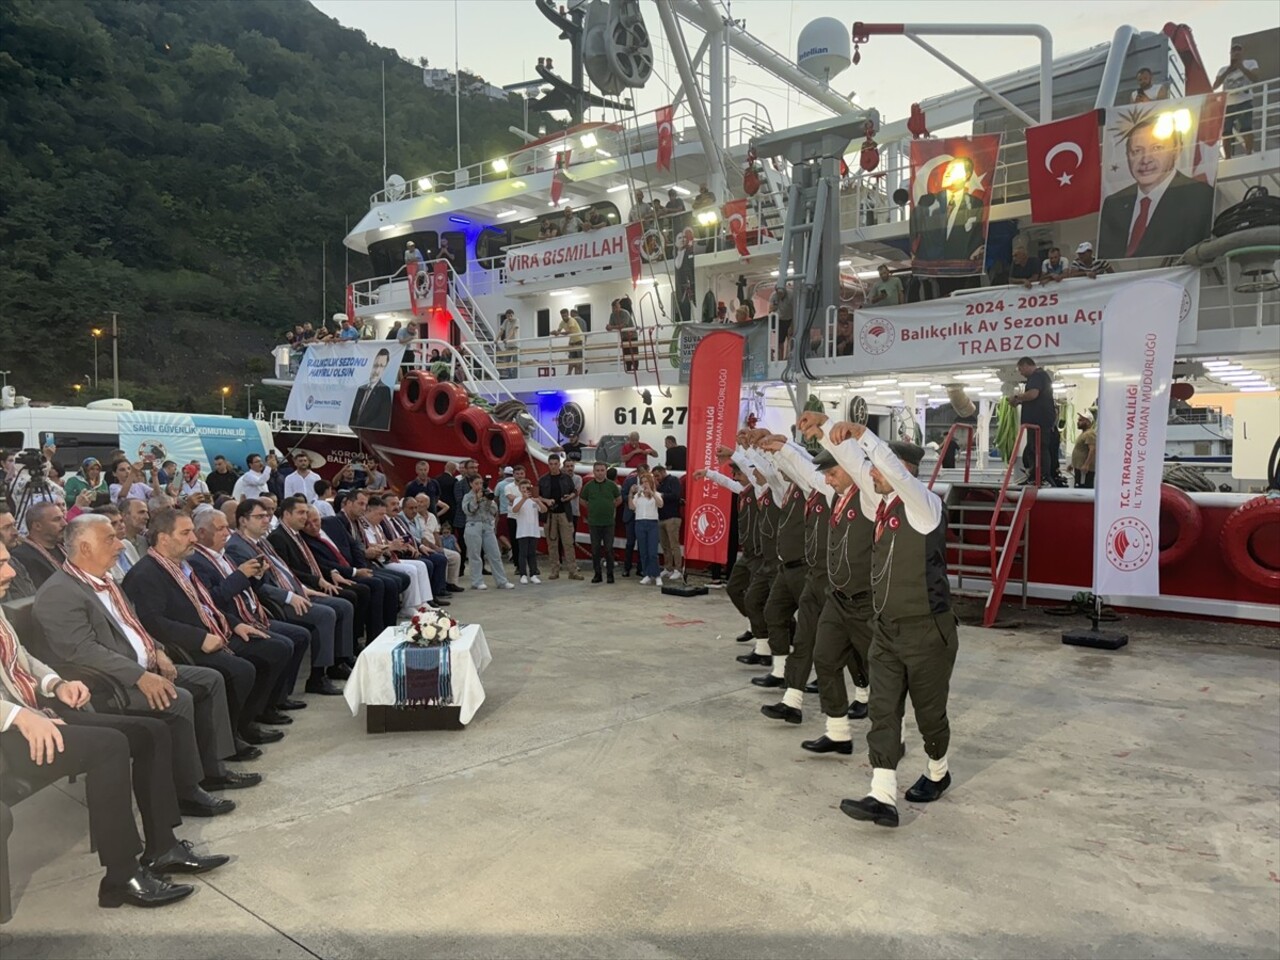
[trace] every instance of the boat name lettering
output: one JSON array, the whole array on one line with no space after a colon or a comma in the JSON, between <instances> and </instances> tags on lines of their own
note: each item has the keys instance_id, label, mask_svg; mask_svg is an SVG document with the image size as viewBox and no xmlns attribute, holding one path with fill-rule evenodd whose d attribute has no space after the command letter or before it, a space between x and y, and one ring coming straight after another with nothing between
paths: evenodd
<instances>
[{"instance_id":1,"label":"boat name lettering","mask_svg":"<svg viewBox=\"0 0 1280 960\"><path fill-rule=\"evenodd\" d=\"M618 406L614 410L614 420L616 425L658 425L659 421L655 409L651 407L642 408ZM662 414L660 424L665 427L683 425L687 418L687 406L665 406L660 408Z\"/></svg>"},{"instance_id":2,"label":"boat name lettering","mask_svg":"<svg viewBox=\"0 0 1280 960\"><path fill-rule=\"evenodd\" d=\"M549 249L538 251L522 252L516 251L508 254L508 270L519 271L535 269L540 267L557 266L580 261L619 255L623 250L623 240L621 235L601 240L586 240L568 245L556 245Z\"/></svg>"}]
</instances>

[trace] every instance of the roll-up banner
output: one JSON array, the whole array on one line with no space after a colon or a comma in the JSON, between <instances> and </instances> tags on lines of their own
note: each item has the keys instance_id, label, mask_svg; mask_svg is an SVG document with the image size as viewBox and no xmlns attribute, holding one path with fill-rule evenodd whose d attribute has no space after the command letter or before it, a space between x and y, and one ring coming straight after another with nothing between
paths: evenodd
<instances>
[{"instance_id":1,"label":"roll-up banner","mask_svg":"<svg viewBox=\"0 0 1280 960\"><path fill-rule=\"evenodd\" d=\"M692 360L692 384L690 388L687 442L686 514L684 546L686 560L723 564L727 558L730 519L732 515L732 494L710 481L693 479L694 472L701 469L718 470L717 449L721 446L734 447L741 394L744 339L737 334L721 330L703 337L696 346Z\"/></svg>"}]
</instances>

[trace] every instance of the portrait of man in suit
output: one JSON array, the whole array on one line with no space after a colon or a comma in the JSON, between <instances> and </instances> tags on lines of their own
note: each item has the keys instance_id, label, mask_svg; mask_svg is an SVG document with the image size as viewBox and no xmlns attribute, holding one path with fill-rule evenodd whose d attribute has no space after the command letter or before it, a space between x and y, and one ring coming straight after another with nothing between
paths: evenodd
<instances>
[{"instance_id":1,"label":"portrait of man in suit","mask_svg":"<svg viewBox=\"0 0 1280 960\"><path fill-rule=\"evenodd\" d=\"M1104 198L1099 219L1098 255L1102 259L1177 256L1209 236L1212 225L1214 191L1212 186L1184 175L1176 168L1184 147L1183 133L1172 119L1172 112L1151 112L1133 126L1124 139L1125 158L1132 182Z\"/></svg>"},{"instance_id":2,"label":"portrait of man in suit","mask_svg":"<svg viewBox=\"0 0 1280 960\"><path fill-rule=\"evenodd\" d=\"M381 381L390 359L389 351L384 347L378 351L372 363L368 382L358 388L349 420L349 427L377 430L387 430L390 425L392 397L390 387Z\"/></svg>"},{"instance_id":3,"label":"portrait of man in suit","mask_svg":"<svg viewBox=\"0 0 1280 960\"><path fill-rule=\"evenodd\" d=\"M959 275L980 272L987 225L987 212L983 199L970 190L975 181L975 163L969 155L952 156L946 156L932 163L945 162L941 177L941 189L918 194L912 214L912 243L914 263L926 273ZM927 179L929 163L921 172Z\"/></svg>"}]
</instances>

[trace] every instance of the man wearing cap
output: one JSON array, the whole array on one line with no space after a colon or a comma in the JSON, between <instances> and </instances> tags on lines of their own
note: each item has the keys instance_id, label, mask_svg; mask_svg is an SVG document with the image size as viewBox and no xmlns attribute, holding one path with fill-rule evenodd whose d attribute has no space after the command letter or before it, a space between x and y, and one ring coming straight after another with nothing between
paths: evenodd
<instances>
[{"instance_id":1,"label":"man wearing cap","mask_svg":"<svg viewBox=\"0 0 1280 960\"><path fill-rule=\"evenodd\" d=\"M1077 255L1071 264L1067 273L1067 277L1087 277L1095 280L1099 275L1114 273L1114 269L1109 261L1095 259L1092 243L1086 241L1079 244L1076 251Z\"/></svg>"},{"instance_id":2,"label":"man wearing cap","mask_svg":"<svg viewBox=\"0 0 1280 960\"><path fill-rule=\"evenodd\" d=\"M928 760L926 771L904 794L911 803L935 802L951 785L948 762L950 732L947 709L950 682L958 645L957 620L951 609L946 562L946 519L942 501L916 475L924 450L911 443L885 443L863 425L841 422L828 429L825 444L842 466L854 476L869 476L879 500L875 514L871 561L872 641L868 658L872 685L869 707L871 729L867 737L869 758L873 771L870 791L863 799L843 799L840 810L853 819L894 827L898 825L896 768L903 754L902 725L906 698L909 694Z\"/></svg>"}]
</instances>

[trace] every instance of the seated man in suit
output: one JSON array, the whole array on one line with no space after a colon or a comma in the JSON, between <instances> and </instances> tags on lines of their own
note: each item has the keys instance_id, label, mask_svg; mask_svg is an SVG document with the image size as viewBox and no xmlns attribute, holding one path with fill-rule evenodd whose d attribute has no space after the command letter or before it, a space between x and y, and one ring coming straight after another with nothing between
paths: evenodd
<instances>
[{"instance_id":1,"label":"seated man in suit","mask_svg":"<svg viewBox=\"0 0 1280 960\"><path fill-rule=\"evenodd\" d=\"M43 501L31 505L26 512L27 537L14 548L12 552L25 568L32 582L37 589L51 576L60 569L65 558L61 544L63 532L67 524L64 506L59 503Z\"/></svg>"},{"instance_id":2,"label":"seated man in suit","mask_svg":"<svg viewBox=\"0 0 1280 960\"><path fill-rule=\"evenodd\" d=\"M388 494L383 497L386 507L386 514L381 524L384 535L394 544L397 540L410 550L404 554L407 558L417 559L427 564L433 593L433 604L441 607L449 605L448 569L449 563L443 551L431 544L425 544L420 541L410 519L403 514L401 498L394 494Z\"/></svg>"},{"instance_id":3,"label":"seated man in suit","mask_svg":"<svg viewBox=\"0 0 1280 960\"><path fill-rule=\"evenodd\" d=\"M392 411L391 407L392 399L390 387L382 382L383 375L389 363L390 352L385 348L378 351L370 367L370 374L368 382L358 388L353 404L349 422L349 427L379 430L388 430Z\"/></svg>"},{"instance_id":4,"label":"seated man in suit","mask_svg":"<svg viewBox=\"0 0 1280 960\"><path fill-rule=\"evenodd\" d=\"M341 695L331 680L348 678L354 659L354 609L348 601L309 589L299 581L266 538L274 515L263 500L248 499L240 503L235 510L237 530L228 540L225 549L226 555L237 565L258 557L264 561L262 574L254 579L254 588L263 597L285 612L288 621L314 627L310 675L305 687L306 692L324 695Z\"/></svg>"},{"instance_id":5,"label":"seated man in suit","mask_svg":"<svg viewBox=\"0 0 1280 960\"><path fill-rule=\"evenodd\" d=\"M322 530L352 563L357 568L366 568L389 584L394 584L394 591L401 604L399 614L408 615L423 602L414 578L405 571L394 569L385 564L384 558L388 553L383 546L375 548L367 544L364 536L362 522L368 503L368 494L362 491L347 491L335 498L335 517L322 519Z\"/></svg>"},{"instance_id":6,"label":"seated man in suit","mask_svg":"<svg viewBox=\"0 0 1280 960\"><path fill-rule=\"evenodd\" d=\"M241 740L258 746L280 740L284 733L259 727L256 720L264 711L292 655L292 643L272 638L266 631L241 619L237 613L224 617L188 562L197 542L191 517L171 507L152 512L147 533L149 550L128 573L122 585L148 632L183 650L197 664L211 667L223 675L232 727Z\"/></svg>"},{"instance_id":7,"label":"seated man in suit","mask_svg":"<svg viewBox=\"0 0 1280 960\"><path fill-rule=\"evenodd\" d=\"M400 583L394 576L384 577L379 571L353 565L353 561L322 527L322 517L317 506L313 504L308 507L306 519L301 535L323 573L338 585L358 584L369 590L370 602L369 639L375 638L387 627L396 623L400 603L399 599Z\"/></svg>"},{"instance_id":8,"label":"seated man in suit","mask_svg":"<svg viewBox=\"0 0 1280 960\"><path fill-rule=\"evenodd\" d=\"M175 665L142 625L123 590L106 576L122 547L108 517L83 513L67 525L63 543L68 559L63 569L49 578L36 594L33 611L54 662L86 666L112 677L124 687L130 699L126 713L157 717L167 723L172 745L173 776L183 816L213 816L228 813L236 807L232 801L211 796L206 790L237 789L259 784L261 776L227 771L222 759L251 760L261 755L255 747L236 753L221 673L203 666Z\"/></svg>"},{"instance_id":9,"label":"seated man in suit","mask_svg":"<svg viewBox=\"0 0 1280 960\"><path fill-rule=\"evenodd\" d=\"M275 688L270 693L267 709L259 716L259 722L283 726L293 721L282 711L305 709L307 702L290 698L312 639L311 631L307 626L289 623L260 601L254 591L250 576L261 576L264 561L258 556L235 567L225 556L224 548L231 531L224 513L204 504L192 516L197 542L196 547L188 562L224 616L235 615L269 634L292 645L292 655Z\"/></svg>"},{"instance_id":10,"label":"seated man in suit","mask_svg":"<svg viewBox=\"0 0 1280 960\"><path fill-rule=\"evenodd\" d=\"M26 651L0 606L0 747L9 773L31 780L85 774L91 828L98 841L100 861L107 871L99 889L100 905L160 906L187 897L195 888L166 882L164 873L201 873L225 864L229 857L196 855L190 843L178 841L172 829L181 823L171 765L171 746L166 723L152 718L116 716L86 710L92 694L83 682L66 680ZM6 547L0 542L0 600L4 600L15 573ZM129 791L131 777L144 827L145 847L138 838Z\"/></svg>"},{"instance_id":11,"label":"seated man in suit","mask_svg":"<svg viewBox=\"0 0 1280 960\"><path fill-rule=\"evenodd\" d=\"M16 519L7 500L0 496L0 544L4 545L10 554L9 562L15 574L8 587L8 599L15 600L33 597L37 589L22 561L12 554L21 542Z\"/></svg>"}]
</instances>

